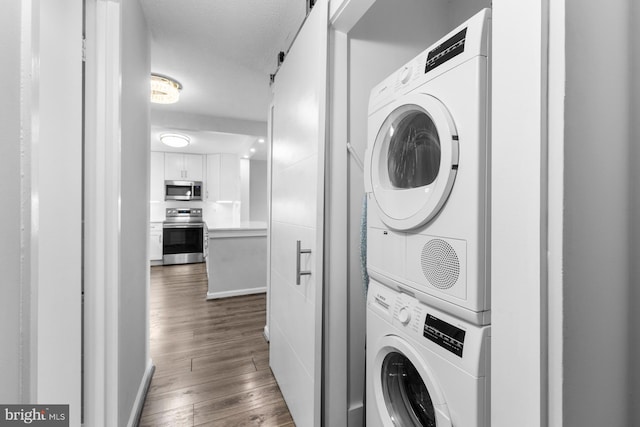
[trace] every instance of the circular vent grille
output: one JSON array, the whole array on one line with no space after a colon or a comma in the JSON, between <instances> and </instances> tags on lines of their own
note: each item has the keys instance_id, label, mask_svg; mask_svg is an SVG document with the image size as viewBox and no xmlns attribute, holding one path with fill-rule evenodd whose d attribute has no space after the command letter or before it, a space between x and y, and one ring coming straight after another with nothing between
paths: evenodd
<instances>
[{"instance_id":1,"label":"circular vent grille","mask_svg":"<svg viewBox=\"0 0 640 427\"><path fill-rule=\"evenodd\" d=\"M441 239L432 239L424 245L421 256L421 264L423 273L430 284L440 289L449 289L457 282L460 272L460 263L457 255L453 247L448 243Z\"/></svg>"}]
</instances>

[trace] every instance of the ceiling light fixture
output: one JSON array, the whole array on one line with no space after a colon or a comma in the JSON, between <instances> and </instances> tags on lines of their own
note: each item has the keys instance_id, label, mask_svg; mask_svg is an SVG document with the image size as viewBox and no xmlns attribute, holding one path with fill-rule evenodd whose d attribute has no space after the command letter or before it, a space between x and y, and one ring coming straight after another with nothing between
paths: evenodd
<instances>
[{"instance_id":1,"label":"ceiling light fixture","mask_svg":"<svg viewBox=\"0 0 640 427\"><path fill-rule=\"evenodd\" d=\"M161 134L160 137L160 141L164 144L171 147L178 148L184 147L188 145L190 141L189 137L179 134Z\"/></svg>"},{"instance_id":2,"label":"ceiling light fixture","mask_svg":"<svg viewBox=\"0 0 640 427\"><path fill-rule=\"evenodd\" d=\"M250 148L250 152L253 153L255 153L256 149L254 148Z\"/></svg>"},{"instance_id":3,"label":"ceiling light fixture","mask_svg":"<svg viewBox=\"0 0 640 427\"><path fill-rule=\"evenodd\" d=\"M265 139L263 138L259 138L258 141L260 143L264 143L265 141Z\"/></svg>"},{"instance_id":4,"label":"ceiling light fixture","mask_svg":"<svg viewBox=\"0 0 640 427\"><path fill-rule=\"evenodd\" d=\"M164 76L156 74L151 74L151 80L150 84L151 88L151 95L150 99L152 103L167 104L176 103L179 99L179 93L182 89L182 85L174 79Z\"/></svg>"}]
</instances>

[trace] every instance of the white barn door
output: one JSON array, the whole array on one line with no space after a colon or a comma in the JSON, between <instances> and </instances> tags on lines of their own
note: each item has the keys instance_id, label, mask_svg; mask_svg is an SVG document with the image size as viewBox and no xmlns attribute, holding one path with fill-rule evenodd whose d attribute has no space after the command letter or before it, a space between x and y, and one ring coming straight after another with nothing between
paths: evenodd
<instances>
[{"instance_id":1,"label":"white barn door","mask_svg":"<svg viewBox=\"0 0 640 427\"><path fill-rule=\"evenodd\" d=\"M286 57L275 79L272 124L272 189L270 230L271 234L270 277L270 364L297 427L320 426L321 395L322 314L325 127L327 71L327 41L328 9L326 0L321 0L316 4Z\"/></svg>"}]
</instances>

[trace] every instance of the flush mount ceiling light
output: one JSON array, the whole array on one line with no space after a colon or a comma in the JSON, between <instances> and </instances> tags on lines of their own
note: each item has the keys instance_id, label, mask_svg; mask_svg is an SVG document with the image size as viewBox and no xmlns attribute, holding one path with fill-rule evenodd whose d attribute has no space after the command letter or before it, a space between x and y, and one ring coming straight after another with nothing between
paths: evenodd
<instances>
[{"instance_id":1,"label":"flush mount ceiling light","mask_svg":"<svg viewBox=\"0 0 640 427\"><path fill-rule=\"evenodd\" d=\"M187 136L179 134L162 134L160 137L160 141L166 145L172 147L179 148L187 146L190 142L190 140Z\"/></svg>"},{"instance_id":2,"label":"flush mount ceiling light","mask_svg":"<svg viewBox=\"0 0 640 427\"><path fill-rule=\"evenodd\" d=\"M259 138L258 141L260 143L264 143L265 141L265 139L263 138Z\"/></svg>"},{"instance_id":3,"label":"flush mount ceiling light","mask_svg":"<svg viewBox=\"0 0 640 427\"><path fill-rule=\"evenodd\" d=\"M179 93L183 86L175 80L168 77L156 74L151 74L151 102L162 104L171 104L177 102L179 99Z\"/></svg>"}]
</instances>

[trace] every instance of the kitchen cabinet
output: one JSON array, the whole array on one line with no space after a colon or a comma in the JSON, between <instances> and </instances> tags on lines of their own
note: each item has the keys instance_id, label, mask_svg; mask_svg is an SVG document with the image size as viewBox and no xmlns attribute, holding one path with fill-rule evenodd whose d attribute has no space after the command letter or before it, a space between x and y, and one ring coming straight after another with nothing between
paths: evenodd
<instances>
[{"instance_id":1,"label":"kitchen cabinet","mask_svg":"<svg viewBox=\"0 0 640 427\"><path fill-rule=\"evenodd\" d=\"M207 201L218 202L240 201L240 166L239 157L234 154L220 153L222 154L215 154L207 155L207 175L206 186L207 184L206 197Z\"/></svg>"},{"instance_id":2,"label":"kitchen cabinet","mask_svg":"<svg viewBox=\"0 0 640 427\"><path fill-rule=\"evenodd\" d=\"M150 201L154 202L163 201L164 199L164 173L165 161L163 152L151 152L150 163Z\"/></svg>"},{"instance_id":3,"label":"kitchen cabinet","mask_svg":"<svg viewBox=\"0 0 640 427\"><path fill-rule=\"evenodd\" d=\"M165 168L164 172L165 180L178 180L203 181L203 156L198 154L172 153L165 153L164 156L165 159L164 164Z\"/></svg>"},{"instance_id":4,"label":"kitchen cabinet","mask_svg":"<svg viewBox=\"0 0 640 427\"><path fill-rule=\"evenodd\" d=\"M150 223L149 252L150 261L154 264L161 264L163 256L163 224L160 222Z\"/></svg>"}]
</instances>

